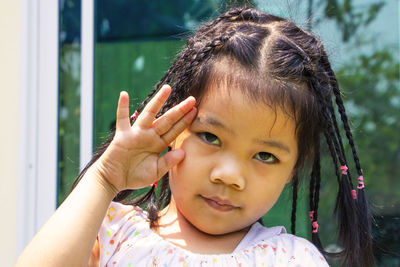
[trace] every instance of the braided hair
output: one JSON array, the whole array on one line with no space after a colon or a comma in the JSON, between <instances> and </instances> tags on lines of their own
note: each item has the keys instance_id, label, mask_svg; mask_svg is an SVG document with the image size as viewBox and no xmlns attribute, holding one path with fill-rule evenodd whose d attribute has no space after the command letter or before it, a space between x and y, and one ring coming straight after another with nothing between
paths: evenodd
<instances>
[{"instance_id":1,"label":"braided hair","mask_svg":"<svg viewBox=\"0 0 400 267\"><path fill-rule=\"evenodd\" d=\"M370 216L364 191L363 174L336 78L322 44L313 34L301 29L291 21L250 8L232 8L216 19L200 27L196 33L188 39L186 45L165 74L137 109L139 114L163 84L171 84L172 93L158 114L159 117L175 104L192 95L200 102L210 84L217 82L234 83L247 94L257 100L262 100L273 108L279 106L292 116L296 124L296 133L298 140L298 159L295 166L295 174L292 180L293 203L292 201L291 231L295 235L297 192L299 181L298 172L307 160L313 163L309 181L309 201L312 241L321 252L328 256L343 258L343 266L373 266L372 247L370 228ZM334 211L338 221L339 243L343 249L340 253L330 253L324 250L318 234L318 209L321 180L320 151L321 140L325 140L333 163L338 184L338 192ZM142 196L134 200L129 199L133 190L122 190L113 200L136 205L145 204L152 226L157 221L159 210L169 204L171 197L169 186L168 173L161 180L161 185L156 195L155 184ZM342 138L335 112L335 102L351 150L359 180L358 192L355 191L349 170ZM75 180L73 187L79 182L88 168L101 156L113 139L114 132L99 149L92 159Z\"/></svg>"}]
</instances>

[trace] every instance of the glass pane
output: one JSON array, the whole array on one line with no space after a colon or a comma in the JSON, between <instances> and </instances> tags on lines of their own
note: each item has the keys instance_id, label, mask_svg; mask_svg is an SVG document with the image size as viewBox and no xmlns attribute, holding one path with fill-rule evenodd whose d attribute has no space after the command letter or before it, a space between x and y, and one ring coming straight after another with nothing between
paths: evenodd
<instances>
[{"instance_id":1,"label":"glass pane","mask_svg":"<svg viewBox=\"0 0 400 267\"><path fill-rule=\"evenodd\" d=\"M80 19L81 1L75 0L60 1L60 30L59 69L59 121L58 154L58 173L57 204L60 205L70 190L73 182L79 171L79 146L80 102L80 66L81 62L80 53L80 32L81 24Z\"/></svg>"},{"instance_id":2,"label":"glass pane","mask_svg":"<svg viewBox=\"0 0 400 267\"><path fill-rule=\"evenodd\" d=\"M98 147L108 136L110 129L115 125L117 101L121 90L125 90L129 92L133 107L131 113L136 108L162 76L171 63L172 58L182 45L182 41L145 41L135 42L130 42L97 43L95 51L95 100L94 133L95 147Z\"/></svg>"}]
</instances>

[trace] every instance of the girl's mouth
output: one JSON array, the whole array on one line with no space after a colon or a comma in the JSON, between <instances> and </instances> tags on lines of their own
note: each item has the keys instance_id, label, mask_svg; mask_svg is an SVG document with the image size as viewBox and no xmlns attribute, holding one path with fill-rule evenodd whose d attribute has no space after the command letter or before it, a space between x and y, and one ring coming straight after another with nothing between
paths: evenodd
<instances>
[{"instance_id":1,"label":"girl's mouth","mask_svg":"<svg viewBox=\"0 0 400 267\"><path fill-rule=\"evenodd\" d=\"M221 198L213 196L211 197L207 197L201 196L203 199L210 207L215 209L219 211L227 212L237 208L237 207L227 200L219 199Z\"/></svg>"}]
</instances>

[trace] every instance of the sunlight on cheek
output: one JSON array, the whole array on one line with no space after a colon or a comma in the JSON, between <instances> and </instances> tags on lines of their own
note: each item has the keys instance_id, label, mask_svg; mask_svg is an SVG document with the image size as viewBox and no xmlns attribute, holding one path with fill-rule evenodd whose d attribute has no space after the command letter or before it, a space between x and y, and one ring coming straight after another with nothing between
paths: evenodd
<instances>
[{"instance_id":1,"label":"sunlight on cheek","mask_svg":"<svg viewBox=\"0 0 400 267\"><path fill-rule=\"evenodd\" d=\"M177 136L177 137L172 143L172 148L175 149L181 148L184 149L184 146L183 148L185 141L190 137L190 133L187 129Z\"/></svg>"}]
</instances>

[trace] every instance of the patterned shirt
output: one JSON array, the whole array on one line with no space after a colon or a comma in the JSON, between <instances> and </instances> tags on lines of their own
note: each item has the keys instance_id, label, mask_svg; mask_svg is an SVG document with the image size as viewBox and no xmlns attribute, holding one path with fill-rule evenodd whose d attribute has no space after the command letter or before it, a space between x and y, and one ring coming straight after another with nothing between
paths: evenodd
<instances>
[{"instance_id":1,"label":"patterned shirt","mask_svg":"<svg viewBox=\"0 0 400 267\"><path fill-rule=\"evenodd\" d=\"M147 218L147 213L138 207L112 202L98 234L98 239L100 247L100 267L122 266L131 267L137 266L144 267L160 266L164 267L171 266L175 267L184 266L224 266L228 267L237 266L290 266L325 267L329 265L314 245L305 239L286 233L285 228L280 226L268 228L258 223L253 224L249 231L233 252L229 254L199 254L188 251L165 240L150 228L149 220Z\"/></svg>"}]
</instances>

